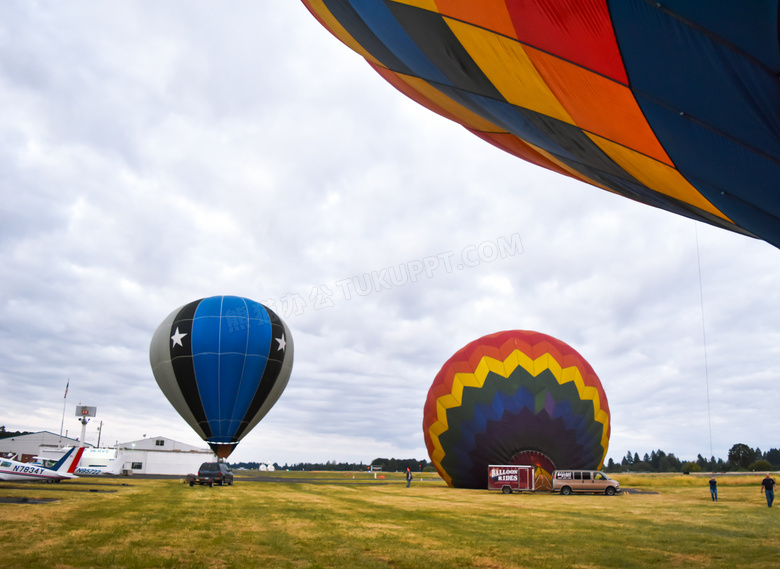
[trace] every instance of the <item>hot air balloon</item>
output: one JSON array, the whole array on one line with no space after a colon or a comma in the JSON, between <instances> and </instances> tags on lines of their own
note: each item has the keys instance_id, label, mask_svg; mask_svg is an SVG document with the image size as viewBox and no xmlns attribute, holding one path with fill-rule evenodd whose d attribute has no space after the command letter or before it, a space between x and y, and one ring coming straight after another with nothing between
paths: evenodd
<instances>
[{"instance_id":1,"label":"hot air balloon","mask_svg":"<svg viewBox=\"0 0 780 569\"><path fill-rule=\"evenodd\" d=\"M242 438L266 415L285 389L291 374L293 362L293 340L288 327L272 310L253 300L234 296L214 296L192 302L175 310L162 322L154 333L150 348L150 361L155 378L161 390L179 414L209 445L219 458L227 458Z\"/></svg>"},{"instance_id":2,"label":"hot air balloon","mask_svg":"<svg viewBox=\"0 0 780 569\"><path fill-rule=\"evenodd\" d=\"M608 402L599 378L583 357L566 343L545 334L530 331L514 330L487 335L470 343L456 353L443 365L430 387L424 409L423 425L424 437L431 461L445 481L451 486L459 488L487 488L488 465L533 465L538 485L548 483L554 469L600 469L607 452L611 428Z\"/></svg>"},{"instance_id":3,"label":"hot air balloon","mask_svg":"<svg viewBox=\"0 0 780 569\"><path fill-rule=\"evenodd\" d=\"M388 83L429 109L460 124L484 140L527 161L637 201L719 227L760 238L780 248L780 56L778 32L778 1L688 0L478 0L302 0L315 17L340 40L363 57Z\"/></svg>"}]
</instances>

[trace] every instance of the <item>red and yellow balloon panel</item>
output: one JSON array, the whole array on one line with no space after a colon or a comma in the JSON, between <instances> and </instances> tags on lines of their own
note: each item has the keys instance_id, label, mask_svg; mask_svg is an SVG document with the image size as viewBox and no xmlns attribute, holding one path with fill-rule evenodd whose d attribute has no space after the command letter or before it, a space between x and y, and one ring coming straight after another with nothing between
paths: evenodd
<instances>
[{"instance_id":1,"label":"red and yellow balloon panel","mask_svg":"<svg viewBox=\"0 0 780 569\"><path fill-rule=\"evenodd\" d=\"M444 480L451 486L462 488L487 488L487 467L492 464L523 464L536 466L536 477L548 478L555 468L600 469L607 453L610 434L610 413L606 395L599 379L585 359L567 344L548 335L532 331L514 330L487 335L470 343L452 356L442 367L430 387L424 409L423 428L426 445L432 462Z\"/></svg>"},{"instance_id":2,"label":"red and yellow balloon panel","mask_svg":"<svg viewBox=\"0 0 780 569\"><path fill-rule=\"evenodd\" d=\"M733 231L759 237L780 248L780 80L780 51L778 47L778 0L747 1L719 0L330 0L302 0L316 18L340 40L366 59L383 78L409 97L437 113L459 123L484 140L527 161L640 202Z\"/></svg>"}]
</instances>

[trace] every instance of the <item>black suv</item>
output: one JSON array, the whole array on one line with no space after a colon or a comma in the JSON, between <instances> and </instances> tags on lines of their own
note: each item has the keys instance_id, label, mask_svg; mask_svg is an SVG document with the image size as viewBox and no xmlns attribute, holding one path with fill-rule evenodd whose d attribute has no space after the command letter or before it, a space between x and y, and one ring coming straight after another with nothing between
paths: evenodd
<instances>
[{"instance_id":1,"label":"black suv","mask_svg":"<svg viewBox=\"0 0 780 569\"><path fill-rule=\"evenodd\" d=\"M228 464L221 462L209 462L201 465L196 476L190 476L189 481L190 487L196 484L214 486L215 483L221 486L225 484L233 485L233 474Z\"/></svg>"}]
</instances>

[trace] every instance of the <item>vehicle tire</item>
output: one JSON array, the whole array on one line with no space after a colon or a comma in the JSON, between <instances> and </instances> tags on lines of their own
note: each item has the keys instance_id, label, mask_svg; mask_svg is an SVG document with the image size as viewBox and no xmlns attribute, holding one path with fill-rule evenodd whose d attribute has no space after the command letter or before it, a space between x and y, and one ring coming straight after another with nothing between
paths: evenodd
<instances>
[{"instance_id":1,"label":"vehicle tire","mask_svg":"<svg viewBox=\"0 0 780 569\"><path fill-rule=\"evenodd\" d=\"M209 482L209 486L212 487L214 486L214 482L212 478Z\"/></svg>"},{"instance_id":2,"label":"vehicle tire","mask_svg":"<svg viewBox=\"0 0 780 569\"><path fill-rule=\"evenodd\" d=\"M566 486L565 486L561 488L561 494L564 495L570 495L572 494L572 490L570 487Z\"/></svg>"},{"instance_id":3,"label":"vehicle tire","mask_svg":"<svg viewBox=\"0 0 780 569\"><path fill-rule=\"evenodd\" d=\"M607 496L611 496L615 495L616 491L615 488L610 486L605 489L605 493Z\"/></svg>"},{"instance_id":4,"label":"vehicle tire","mask_svg":"<svg viewBox=\"0 0 780 569\"><path fill-rule=\"evenodd\" d=\"M233 485L233 480L229 480L231 481L228 481L228 485L231 486Z\"/></svg>"},{"instance_id":5,"label":"vehicle tire","mask_svg":"<svg viewBox=\"0 0 780 569\"><path fill-rule=\"evenodd\" d=\"M194 480L190 480L189 482L189 486L192 487L194 487Z\"/></svg>"},{"instance_id":6,"label":"vehicle tire","mask_svg":"<svg viewBox=\"0 0 780 569\"><path fill-rule=\"evenodd\" d=\"M511 494L512 492L512 488L509 486L503 486L502 491L505 494Z\"/></svg>"},{"instance_id":7,"label":"vehicle tire","mask_svg":"<svg viewBox=\"0 0 780 569\"><path fill-rule=\"evenodd\" d=\"M224 486L225 482L224 479L220 479L219 482L219 486Z\"/></svg>"}]
</instances>

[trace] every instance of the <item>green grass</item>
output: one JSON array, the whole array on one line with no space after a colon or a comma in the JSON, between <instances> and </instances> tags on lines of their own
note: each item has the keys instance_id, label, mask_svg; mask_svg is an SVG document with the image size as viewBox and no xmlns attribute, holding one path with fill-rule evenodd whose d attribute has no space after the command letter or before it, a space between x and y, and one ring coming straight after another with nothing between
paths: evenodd
<instances>
[{"instance_id":1,"label":"green grass","mask_svg":"<svg viewBox=\"0 0 780 569\"><path fill-rule=\"evenodd\" d=\"M427 474L407 489L400 473L374 480L371 474L273 472L264 476L287 478L281 483L249 481L238 476L234 487L190 487L178 480L108 479L81 479L56 485L0 486L0 497L57 498L56 502L41 504L0 504L0 568L53 569L92 567L250 568L255 567L313 568L334 567L436 569L464 567L498 568L707 567L777 567L780 559L780 507L768 509L759 489L760 476L719 477L720 502L710 501L707 476L617 475L622 487L633 487L659 494L628 494L614 497L579 495L567 497L545 493L514 495L448 488L436 475ZM316 483L294 482L304 476Z\"/></svg>"}]
</instances>

